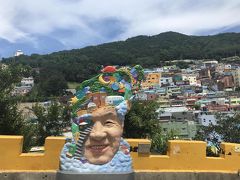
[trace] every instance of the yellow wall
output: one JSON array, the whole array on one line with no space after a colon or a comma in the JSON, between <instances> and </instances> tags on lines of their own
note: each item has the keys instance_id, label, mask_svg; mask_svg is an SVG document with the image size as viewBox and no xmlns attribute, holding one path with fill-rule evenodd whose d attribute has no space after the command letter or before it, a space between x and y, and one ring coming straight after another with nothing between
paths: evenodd
<instances>
[{"instance_id":1,"label":"yellow wall","mask_svg":"<svg viewBox=\"0 0 240 180\"><path fill-rule=\"evenodd\" d=\"M213 171L232 171L237 172L240 167L240 145L231 143L222 143L221 146L224 152L220 157L206 157L206 143L201 141L187 141L176 140L172 141L169 141L169 147L167 155L162 155L140 154L132 151L133 164L134 170L150 170L173 171L208 171L206 172Z\"/></svg>"},{"instance_id":2,"label":"yellow wall","mask_svg":"<svg viewBox=\"0 0 240 180\"><path fill-rule=\"evenodd\" d=\"M167 155L151 155L151 153L143 154L136 152L130 152L133 159L133 167L135 171L159 171L217 171L227 171L236 172L240 167L240 144L224 143L221 145L224 152L220 157L206 157L206 143L201 141L185 141L176 140L172 141L169 141L169 149ZM57 170L59 166L59 158L60 152L65 142L64 137L47 137L45 145L45 153L21 153L23 138L20 136L0 136L0 171L12 171L21 170L25 171L48 170L48 171ZM146 144L150 145L150 141L143 139L126 139L134 150L140 144Z\"/></svg>"},{"instance_id":3,"label":"yellow wall","mask_svg":"<svg viewBox=\"0 0 240 180\"><path fill-rule=\"evenodd\" d=\"M61 149L63 146L65 142L65 138L63 137L50 137L46 138L45 143L45 153L22 153L23 136L0 136L0 170L50 170L54 170L58 169L59 165L59 156Z\"/></svg>"}]
</instances>

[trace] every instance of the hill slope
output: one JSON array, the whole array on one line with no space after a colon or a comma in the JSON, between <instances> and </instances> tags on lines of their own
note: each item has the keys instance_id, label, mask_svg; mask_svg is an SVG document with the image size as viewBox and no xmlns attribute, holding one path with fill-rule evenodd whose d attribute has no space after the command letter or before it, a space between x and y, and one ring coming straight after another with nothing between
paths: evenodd
<instances>
[{"instance_id":1,"label":"hill slope","mask_svg":"<svg viewBox=\"0 0 240 180\"><path fill-rule=\"evenodd\" d=\"M224 57L236 55L240 55L240 33L228 33L211 36L189 36L174 32L167 32L152 36L139 36L127 39L126 41L123 41L108 43L96 46L91 46L84 48L58 52L47 55L40 55L34 54L30 56L21 56L14 58L9 58L2 60L5 62L10 62L14 61L18 63L26 64L32 67L39 67L48 71L56 71L62 73L67 81L78 81L80 82L98 71L102 65L107 65L111 64L118 65L123 65L140 64L145 67L150 66L160 66L164 61L174 59L191 59L214 58L218 59Z\"/></svg>"}]
</instances>

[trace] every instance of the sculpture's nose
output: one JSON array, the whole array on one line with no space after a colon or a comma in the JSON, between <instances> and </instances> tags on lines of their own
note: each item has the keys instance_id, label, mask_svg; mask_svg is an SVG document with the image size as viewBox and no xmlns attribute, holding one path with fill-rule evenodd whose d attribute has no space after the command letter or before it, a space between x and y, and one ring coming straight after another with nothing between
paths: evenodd
<instances>
[{"instance_id":1,"label":"sculpture's nose","mask_svg":"<svg viewBox=\"0 0 240 180\"><path fill-rule=\"evenodd\" d=\"M89 136L90 136L90 138L94 140L99 140L97 141L104 139L106 136L106 131L105 133L104 128L102 124L102 123L97 121L96 123L95 121L95 123Z\"/></svg>"}]
</instances>

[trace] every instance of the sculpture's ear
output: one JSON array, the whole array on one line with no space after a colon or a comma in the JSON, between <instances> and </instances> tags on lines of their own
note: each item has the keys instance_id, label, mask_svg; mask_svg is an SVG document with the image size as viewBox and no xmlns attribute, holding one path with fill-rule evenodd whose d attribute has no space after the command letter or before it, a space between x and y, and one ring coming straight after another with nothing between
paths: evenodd
<instances>
[{"instance_id":1,"label":"sculpture's ear","mask_svg":"<svg viewBox=\"0 0 240 180\"><path fill-rule=\"evenodd\" d=\"M122 128L124 128L124 120L122 123Z\"/></svg>"},{"instance_id":2,"label":"sculpture's ear","mask_svg":"<svg viewBox=\"0 0 240 180\"><path fill-rule=\"evenodd\" d=\"M126 104L127 104L127 112L129 112L132 106L132 104L130 100L125 100ZM124 126L125 117L124 117L124 120L120 122L122 122L122 129ZM126 116L126 115L125 115Z\"/></svg>"},{"instance_id":3,"label":"sculpture's ear","mask_svg":"<svg viewBox=\"0 0 240 180\"><path fill-rule=\"evenodd\" d=\"M127 100L126 99L127 107L127 111L129 111L130 110L132 105L131 101Z\"/></svg>"}]
</instances>

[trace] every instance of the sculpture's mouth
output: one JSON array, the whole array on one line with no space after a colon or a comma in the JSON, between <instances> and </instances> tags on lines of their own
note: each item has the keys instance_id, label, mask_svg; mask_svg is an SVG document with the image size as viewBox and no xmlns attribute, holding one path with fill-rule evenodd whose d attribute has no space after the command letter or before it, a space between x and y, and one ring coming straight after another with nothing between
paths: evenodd
<instances>
[{"instance_id":1,"label":"sculpture's mouth","mask_svg":"<svg viewBox=\"0 0 240 180\"><path fill-rule=\"evenodd\" d=\"M91 145L86 148L89 150L94 154L101 154L107 151L108 149L109 147L110 149L109 145Z\"/></svg>"}]
</instances>

